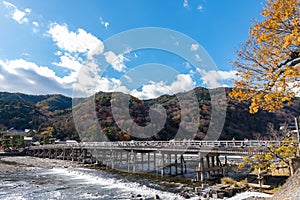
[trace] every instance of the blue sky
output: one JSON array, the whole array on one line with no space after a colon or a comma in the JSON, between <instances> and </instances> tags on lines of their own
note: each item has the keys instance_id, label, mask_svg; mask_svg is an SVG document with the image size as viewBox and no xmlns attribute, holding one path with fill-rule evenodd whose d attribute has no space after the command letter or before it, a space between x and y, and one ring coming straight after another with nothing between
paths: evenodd
<instances>
[{"instance_id":1,"label":"blue sky","mask_svg":"<svg viewBox=\"0 0 300 200\"><path fill-rule=\"evenodd\" d=\"M247 40L252 19L261 19L259 14L262 9L263 0L179 0L92 0L88 1L78 0L45 0L41 1L33 0L18 1L14 0L7 0L0 2L0 90L4 91L37 94L60 93L68 96L90 94L96 91L119 91L128 93L144 99L156 97L165 93L175 93L189 90L198 86L210 87L232 86L235 70L229 61L235 59L235 50ZM183 45L189 45L188 49L195 60L203 63L198 65L180 55L157 48L134 49L135 44L120 42L112 46L108 43L121 33L125 31L145 28L152 27L163 28L174 33L174 48L179 48ZM142 35L135 33L136 40L155 40L160 41L162 45L170 45L163 42L169 40L155 34ZM183 40L178 40L177 33L193 40L192 44L183 44ZM212 62L204 60L208 53Z\"/></svg>"}]
</instances>

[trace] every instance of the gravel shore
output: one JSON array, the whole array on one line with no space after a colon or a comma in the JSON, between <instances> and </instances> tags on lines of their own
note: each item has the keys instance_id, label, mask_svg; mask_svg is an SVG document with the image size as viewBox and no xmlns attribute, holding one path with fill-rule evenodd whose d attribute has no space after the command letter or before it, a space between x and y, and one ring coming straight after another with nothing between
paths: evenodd
<instances>
[{"instance_id":1,"label":"gravel shore","mask_svg":"<svg viewBox=\"0 0 300 200\"><path fill-rule=\"evenodd\" d=\"M19 173L23 172L27 170L31 167L46 168L63 167L67 168L68 167L76 167L81 166L77 163L75 163L70 161L58 160L43 158L32 157L26 156L15 156L11 157L0 157L0 172L1 174L10 173Z\"/></svg>"}]
</instances>

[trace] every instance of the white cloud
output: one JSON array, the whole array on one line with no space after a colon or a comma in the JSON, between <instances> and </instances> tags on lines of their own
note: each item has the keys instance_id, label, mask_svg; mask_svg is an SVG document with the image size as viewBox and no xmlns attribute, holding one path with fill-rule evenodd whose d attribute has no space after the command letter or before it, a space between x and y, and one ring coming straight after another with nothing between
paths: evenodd
<instances>
[{"instance_id":1,"label":"white cloud","mask_svg":"<svg viewBox=\"0 0 300 200\"><path fill-rule=\"evenodd\" d=\"M22 57L23 56L27 57L30 56L30 54L26 52L22 53Z\"/></svg>"},{"instance_id":2,"label":"white cloud","mask_svg":"<svg viewBox=\"0 0 300 200\"><path fill-rule=\"evenodd\" d=\"M204 84L205 84L210 88L214 88L218 87L227 86L222 83L224 81L232 80L237 78L236 75L237 71L232 70L228 71L220 71L214 70L208 71L202 70L204 69L197 68L197 72L201 74L202 77L201 78Z\"/></svg>"},{"instance_id":3,"label":"white cloud","mask_svg":"<svg viewBox=\"0 0 300 200\"><path fill-rule=\"evenodd\" d=\"M109 79L110 78L101 77L97 82L97 86L96 90L98 91L111 92L120 92L127 93L130 91L124 86L123 86L121 81L117 79L113 78Z\"/></svg>"},{"instance_id":4,"label":"white cloud","mask_svg":"<svg viewBox=\"0 0 300 200\"><path fill-rule=\"evenodd\" d=\"M190 75L193 76L194 76L196 72L195 71L191 69L189 72Z\"/></svg>"},{"instance_id":5,"label":"white cloud","mask_svg":"<svg viewBox=\"0 0 300 200\"><path fill-rule=\"evenodd\" d=\"M32 23L33 27L32 29L34 33L38 32L39 30L39 23L37 21L33 21Z\"/></svg>"},{"instance_id":6,"label":"white cloud","mask_svg":"<svg viewBox=\"0 0 300 200\"><path fill-rule=\"evenodd\" d=\"M26 13L31 13L31 9L27 8L25 10Z\"/></svg>"},{"instance_id":7,"label":"white cloud","mask_svg":"<svg viewBox=\"0 0 300 200\"><path fill-rule=\"evenodd\" d=\"M135 89L129 93L131 94L131 95L141 99L150 99L158 97L162 95L163 94L169 94L172 92L170 91L169 91L164 83L162 82L154 83L156 82L150 82L147 84L142 86L141 91L139 91Z\"/></svg>"},{"instance_id":8,"label":"white cloud","mask_svg":"<svg viewBox=\"0 0 300 200\"><path fill-rule=\"evenodd\" d=\"M132 82L133 81L131 77L127 75L122 76L129 82Z\"/></svg>"},{"instance_id":9,"label":"white cloud","mask_svg":"<svg viewBox=\"0 0 300 200\"><path fill-rule=\"evenodd\" d=\"M39 23L37 21L33 21L32 23L35 27L39 27Z\"/></svg>"},{"instance_id":10,"label":"white cloud","mask_svg":"<svg viewBox=\"0 0 300 200\"><path fill-rule=\"evenodd\" d=\"M54 54L57 56L60 56L64 54L60 51L56 51Z\"/></svg>"},{"instance_id":11,"label":"white cloud","mask_svg":"<svg viewBox=\"0 0 300 200\"><path fill-rule=\"evenodd\" d=\"M16 60L12 60L4 62L2 60L0 64L3 66L6 66L6 70L8 73L20 76L22 75L20 71L25 70L29 71L33 71L39 75L47 77L53 77L55 76L55 72L46 67L41 66L37 66L35 63L26 61L22 59L18 59Z\"/></svg>"},{"instance_id":12,"label":"white cloud","mask_svg":"<svg viewBox=\"0 0 300 200\"><path fill-rule=\"evenodd\" d=\"M101 77L97 74L94 73L92 69L91 68L83 67L85 68L81 68L80 72L78 73L78 77L77 81L74 86L74 90L76 94L76 96L88 96L92 95L96 92L100 91L107 92L118 92L129 93L129 90L124 86L123 86L121 81L117 79L113 78ZM94 74L92 77L91 74Z\"/></svg>"},{"instance_id":13,"label":"white cloud","mask_svg":"<svg viewBox=\"0 0 300 200\"><path fill-rule=\"evenodd\" d=\"M68 53L64 53L63 55L60 55L60 61L59 63L53 62L52 64L56 65L57 66L64 67L70 69L74 71L79 71L82 66L82 60L81 58L77 58Z\"/></svg>"},{"instance_id":14,"label":"white cloud","mask_svg":"<svg viewBox=\"0 0 300 200\"><path fill-rule=\"evenodd\" d=\"M28 21L28 18L26 17L29 13L30 15L31 9L27 8L23 11L19 10L15 5L9 2L5 1L3 1L3 3L6 7L7 8L10 10L10 17L14 20L20 24L27 23L28 23L29 19Z\"/></svg>"},{"instance_id":15,"label":"white cloud","mask_svg":"<svg viewBox=\"0 0 300 200\"><path fill-rule=\"evenodd\" d=\"M113 68L114 69L119 72L124 72L126 69L126 67L124 63L125 61L129 61L128 60L124 55L125 54L121 54L117 55L113 52L111 51L107 51L109 52L105 52L104 55L106 60Z\"/></svg>"},{"instance_id":16,"label":"white cloud","mask_svg":"<svg viewBox=\"0 0 300 200\"><path fill-rule=\"evenodd\" d=\"M196 83L193 80L190 75L191 74L178 74L177 77L176 81L171 84L169 88L170 88L170 90L176 93L182 92L190 90L194 88Z\"/></svg>"},{"instance_id":17,"label":"white cloud","mask_svg":"<svg viewBox=\"0 0 300 200\"><path fill-rule=\"evenodd\" d=\"M76 53L76 52L81 53L87 53L90 55L93 51L97 50L97 53L102 53L104 47L102 41L101 41L96 37L90 33L88 33L84 30L80 28L75 32L71 31L68 30L68 26L66 24L62 25L56 23L52 23L48 32L58 47L66 51Z\"/></svg>"},{"instance_id":18,"label":"white cloud","mask_svg":"<svg viewBox=\"0 0 300 200\"><path fill-rule=\"evenodd\" d=\"M150 81L149 83L145 84L141 87L141 92L135 89L131 91L122 84L121 80L113 78L102 77L96 76L98 77L93 77L89 76L89 71L85 68L79 73L79 82L81 83L75 86L75 90L80 94L91 95L98 91L109 92L121 92L125 93L130 94L141 99L149 99L158 97L164 94L175 94L193 89L196 83L192 79L190 74L181 74L177 75L176 80L170 84L166 84L164 81L156 82Z\"/></svg>"},{"instance_id":19,"label":"white cloud","mask_svg":"<svg viewBox=\"0 0 300 200\"><path fill-rule=\"evenodd\" d=\"M197 8L197 10L201 12L202 10L203 12L203 6L202 5L198 5Z\"/></svg>"},{"instance_id":20,"label":"white cloud","mask_svg":"<svg viewBox=\"0 0 300 200\"><path fill-rule=\"evenodd\" d=\"M187 69L191 69L191 66L189 62L184 62L184 67Z\"/></svg>"},{"instance_id":21,"label":"white cloud","mask_svg":"<svg viewBox=\"0 0 300 200\"><path fill-rule=\"evenodd\" d=\"M143 99L155 98L163 94L176 94L176 93L190 90L194 88L196 83L192 79L190 74L178 74L175 81L169 84L166 84L162 81L157 83L151 82L142 86L142 91L133 90L131 91L124 86L120 80L113 78L101 77L93 71L92 67L86 66L80 68L79 64L69 75L62 77L58 77L52 69L44 66L38 66L37 64L21 59L17 60L8 60L6 61L0 60L0 90L15 92L21 92L31 94L37 94L60 93L67 95L72 95L72 90L81 91L76 94L91 95L98 91L111 92L121 92L130 94ZM72 57L66 54L61 55L61 59L60 65L67 68L72 68L68 65L73 62ZM130 81L130 77L125 77L124 78ZM90 76L92 72L95 76ZM76 84L74 88L72 87Z\"/></svg>"},{"instance_id":22,"label":"white cloud","mask_svg":"<svg viewBox=\"0 0 300 200\"><path fill-rule=\"evenodd\" d=\"M177 75L176 80L169 85L166 85L163 81L157 82L149 82L149 83L142 86L141 91L136 90L136 89L130 92L130 94L136 97L143 99L149 99L158 97L164 94L174 94L190 90L194 88L196 84L192 79L190 74L181 74Z\"/></svg>"},{"instance_id":23,"label":"white cloud","mask_svg":"<svg viewBox=\"0 0 300 200\"><path fill-rule=\"evenodd\" d=\"M69 82L65 77L61 78L56 76L55 72L47 67L41 66L36 65L38 64L21 59L15 60L8 60L6 61L0 60L0 73L2 77L0 80L0 90L8 91L13 92L21 92L31 94L40 94L57 93L61 93L67 95L72 95L72 85L74 81Z\"/></svg>"},{"instance_id":24,"label":"white cloud","mask_svg":"<svg viewBox=\"0 0 300 200\"><path fill-rule=\"evenodd\" d=\"M109 25L109 22L105 21L104 21L102 17L100 17L100 21L101 25L102 25L107 29Z\"/></svg>"},{"instance_id":25,"label":"white cloud","mask_svg":"<svg viewBox=\"0 0 300 200\"><path fill-rule=\"evenodd\" d=\"M189 7L189 3L188 0L184 0L183 3L183 7L185 8Z\"/></svg>"},{"instance_id":26,"label":"white cloud","mask_svg":"<svg viewBox=\"0 0 300 200\"><path fill-rule=\"evenodd\" d=\"M75 32L69 30L66 24L61 25L56 23L51 23L48 33L56 44L61 50L56 51L55 55L59 57L59 62L53 62L54 65L72 70L69 75L62 78L57 78L57 81L62 84L66 82L75 84L74 91L76 91L77 95L91 95L97 91L104 91L108 92L117 91L127 92L126 87L122 86L121 81L117 80L117 79L100 77L99 73L101 70L95 61L93 56L96 55L103 54L107 62L117 71L121 72L126 69L124 62L128 60L124 55L125 55L127 51L123 54L116 55L114 52L110 51L103 53L104 45L98 38L82 29L79 29Z\"/></svg>"},{"instance_id":27,"label":"white cloud","mask_svg":"<svg viewBox=\"0 0 300 200\"><path fill-rule=\"evenodd\" d=\"M191 51L195 51L199 49L199 44L195 43L197 44L192 44L190 49Z\"/></svg>"},{"instance_id":28,"label":"white cloud","mask_svg":"<svg viewBox=\"0 0 300 200\"><path fill-rule=\"evenodd\" d=\"M202 61L202 60L199 54L195 54L195 60L199 62Z\"/></svg>"}]
</instances>

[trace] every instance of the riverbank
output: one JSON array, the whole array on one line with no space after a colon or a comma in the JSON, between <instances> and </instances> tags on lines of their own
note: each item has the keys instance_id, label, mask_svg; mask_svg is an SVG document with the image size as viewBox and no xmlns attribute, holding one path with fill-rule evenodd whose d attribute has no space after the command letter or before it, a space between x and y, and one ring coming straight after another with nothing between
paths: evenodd
<instances>
[{"instance_id":1,"label":"riverbank","mask_svg":"<svg viewBox=\"0 0 300 200\"><path fill-rule=\"evenodd\" d=\"M50 169L56 167L66 167L64 168L71 167L78 167L82 166L80 164L68 161L39 158L26 156L3 156L5 157L0 157L0 172L1 174L10 173L21 173L30 169L31 168L35 167L40 168L45 168Z\"/></svg>"},{"instance_id":2,"label":"riverbank","mask_svg":"<svg viewBox=\"0 0 300 200\"><path fill-rule=\"evenodd\" d=\"M93 199L103 199L108 200L121 199L134 200L141 199L154 200L157 194L161 199L176 200L185 199L178 194L160 190L153 187L147 187L147 184L139 182L134 182L103 170L90 169L85 165L75 163L68 161L55 160L27 157L6 157L1 159L0 164L1 171L6 173L0 173L0 200L12 200L21 199L25 200L46 199L64 199L69 200L76 199L80 200ZM6 168L10 168L13 166L14 170L7 171Z\"/></svg>"},{"instance_id":3,"label":"riverbank","mask_svg":"<svg viewBox=\"0 0 300 200\"><path fill-rule=\"evenodd\" d=\"M0 174L19 174L35 168L51 169L56 168L64 168L68 169L77 168L84 168L107 172L113 174L117 176L121 179L125 179L132 182L136 182L148 187L159 190L174 193L180 193L183 191L190 190L194 189L190 185L190 179L184 178L167 176L163 177L152 173L129 173L117 170L108 169L104 166L98 166L91 164L84 164L70 161L66 160L58 160L45 158L41 158L26 156L7 156L3 157L0 157Z\"/></svg>"},{"instance_id":4,"label":"riverbank","mask_svg":"<svg viewBox=\"0 0 300 200\"><path fill-rule=\"evenodd\" d=\"M36 168L49 169L62 168L67 170L65 171L71 171L74 169L82 168L95 170L97 171L101 171L112 174L119 180L124 180L137 183L148 188L152 188L159 191L163 191L181 195L182 197L187 198L200 199L200 197L196 195L197 193L195 189L197 188L201 188L201 184L198 182L192 182L190 178L167 176L161 177L161 175L153 173L130 173L123 171L118 170L108 169L104 166L99 166L88 164L83 164L75 162L63 160L57 160L45 158L40 158L25 156L15 156L13 157L1 157L0 162L0 174L21 174L27 172L25 171L36 169ZM208 187L209 190L213 187Z\"/></svg>"}]
</instances>

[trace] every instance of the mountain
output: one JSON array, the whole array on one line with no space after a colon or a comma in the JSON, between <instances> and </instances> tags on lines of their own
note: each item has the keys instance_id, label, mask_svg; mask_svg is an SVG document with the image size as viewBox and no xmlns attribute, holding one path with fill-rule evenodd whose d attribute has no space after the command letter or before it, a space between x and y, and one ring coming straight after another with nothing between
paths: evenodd
<instances>
[{"instance_id":1,"label":"mountain","mask_svg":"<svg viewBox=\"0 0 300 200\"><path fill-rule=\"evenodd\" d=\"M34 129L41 133L45 128L51 126L59 115L65 115L71 112L72 99L59 94L49 95L31 95L16 93L0 92L0 131L4 131L11 128L18 130L30 129ZM72 132L68 134L74 135L74 128ZM71 127L75 127L71 123ZM58 138L64 139L64 137L60 137Z\"/></svg>"},{"instance_id":2,"label":"mountain","mask_svg":"<svg viewBox=\"0 0 300 200\"><path fill-rule=\"evenodd\" d=\"M0 93L0 130L3 131L12 127L16 129L34 129L41 133L49 130L49 127L53 127L51 134L55 137L61 139L80 139L83 141L95 141L102 140L99 133L101 131L111 140L167 140L177 137L187 136L199 139L204 138L214 120L211 119L212 115L212 103L214 100L214 107L216 114L226 109L226 116L220 139L242 139L246 138L251 139L255 138L260 134L263 138L268 136L267 128L270 123L274 124L275 128L279 129L280 124L293 121L295 116L300 116L300 103L299 99L295 99L291 105L272 113L264 111L260 111L255 114L250 114L248 110L249 103L241 103L227 97L224 101L217 102L223 97L218 97L218 89L214 90L209 90L200 87L187 92L174 95L163 95L155 99L143 100L121 93L111 93L99 92L93 98L81 99L74 99L76 103L72 110L72 99L61 95L29 95L17 93L10 93L4 92ZM162 120L162 128L154 127L153 123L152 129L147 129L151 124L151 120L157 120L158 125L160 117L165 117L166 121ZM124 108L128 108L129 116L124 116ZM192 94L197 99L197 103L189 98ZM150 109L159 104L160 109ZM226 88L226 94L230 93L230 89ZM134 131L139 135L129 134ZM42 134L37 134L37 137L42 137ZM132 132L131 127L137 128ZM195 105L198 106L199 110L195 109ZM119 117L115 113L121 113ZM190 130L194 130L190 136ZM148 133L152 130L155 133ZM155 117L151 119L150 115Z\"/></svg>"},{"instance_id":3,"label":"mountain","mask_svg":"<svg viewBox=\"0 0 300 200\"><path fill-rule=\"evenodd\" d=\"M227 97L225 101L217 102L223 97L218 94L218 89L212 90L208 90L200 87L184 93L173 95L164 95L155 99L145 100L140 100L134 97L120 93L105 93L101 92L96 94L94 99L89 99L79 103L74 107L75 119L80 138L84 141L102 141L98 134L101 130L110 140L168 140L174 138L188 138L203 139L209 130L210 126L213 121L211 118L212 108L212 100L214 102L216 114L224 108L226 111L226 116L220 139L242 139L246 138L250 139L254 139L258 137L265 137L267 138L271 136L267 129L272 123L277 131L282 123L292 123L294 120L294 116L300 116L300 103L299 99L295 99L291 105L274 112L260 111L255 114L250 114L248 108L250 103L240 103ZM149 107L158 104L164 108L166 116L166 121L162 129L156 130L157 126L152 129L143 129L150 124L152 119L149 116ZM195 95L198 102L193 102L190 98L192 93ZM129 106L128 112L130 113L130 117L126 116L127 111L123 111ZM199 109L195 115L195 104L199 106ZM159 111L155 111L153 115L160 116ZM190 130L194 129L196 123L196 129L191 135ZM230 93L231 89L226 89L226 94ZM188 120L182 125L184 117ZM151 130L155 130L153 135ZM214 95L213 99L210 98ZM118 112L120 116L117 116Z\"/></svg>"},{"instance_id":4,"label":"mountain","mask_svg":"<svg viewBox=\"0 0 300 200\"><path fill-rule=\"evenodd\" d=\"M56 94L54 95L48 95L44 96L45 98L40 101L37 102L37 106L49 111L52 112L59 110L63 110L70 109L72 105L72 100L70 97L66 97L62 95Z\"/></svg>"},{"instance_id":5,"label":"mountain","mask_svg":"<svg viewBox=\"0 0 300 200\"><path fill-rule=\"evenodd\" d=\"M30 103L37 104L36 106L39 107L44 107L44 110L52 111L59 110L64 110L68 108L71 108L72 104L72 100L70 97L66 97L62 95L58 94L50 95L29 95L20 93L16 93L0 92L0 100L9 101L17 101Z\"/></svg>"},{"instance_id":6,"label":"mountain","mask_svg":"<svg viewBox=\"0 0 300 200\"><path fill-rule=\"evenodd\" d=\"M39 120L42 118L42 115L38 108L36 107L34 103L22 100L10 99L0 99L0 128L1 130L5 130L9 128L14 127L18 129L23 129L33 126L36 128L40 122Z\"/></svg>"}]
</instances>

